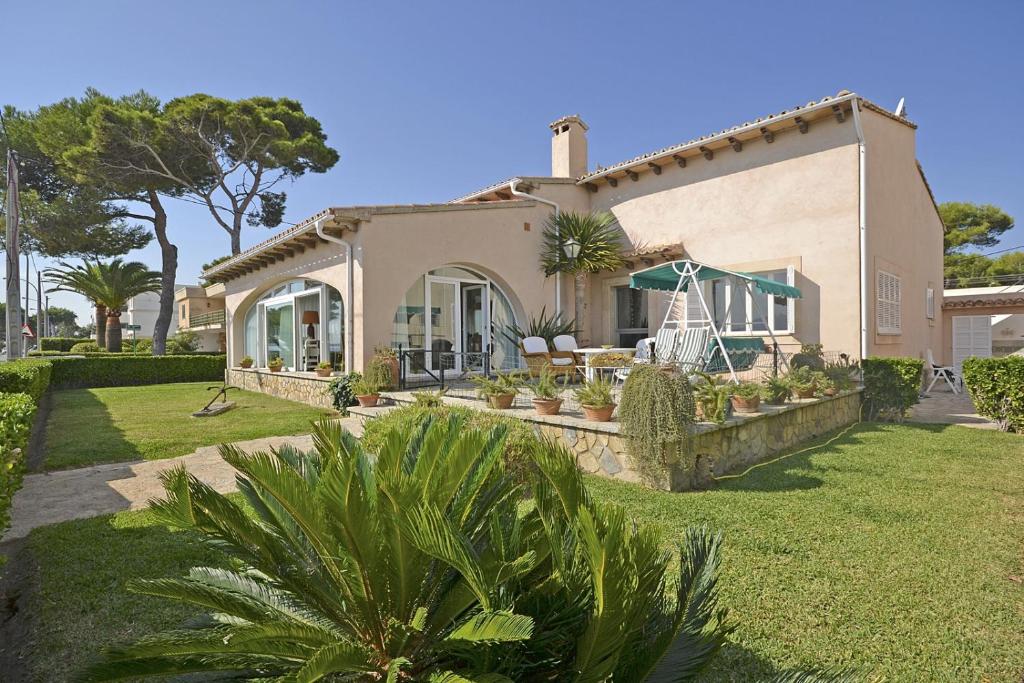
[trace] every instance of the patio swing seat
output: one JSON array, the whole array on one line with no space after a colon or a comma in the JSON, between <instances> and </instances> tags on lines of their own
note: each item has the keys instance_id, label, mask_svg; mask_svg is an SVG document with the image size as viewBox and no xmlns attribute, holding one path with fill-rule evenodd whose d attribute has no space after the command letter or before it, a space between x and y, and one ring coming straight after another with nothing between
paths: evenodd
<instances>
[{"instance_id":1,"label":"patio swing seat","mask_svg":"<svg viewBox=\"0 0 1024 683\"><path fill-rule=\"evenodd\" d=\"M754 366L760 354L765 353L765 347L763 339L759 337L722 337L722 344L728 353L734 370L739 371L748 370ZM729 367L722 355L721 350L716 340L712 339L708 342L706 356L708 360L703 371L709 374L729 372Z\"/></svg>"}]
</instances>

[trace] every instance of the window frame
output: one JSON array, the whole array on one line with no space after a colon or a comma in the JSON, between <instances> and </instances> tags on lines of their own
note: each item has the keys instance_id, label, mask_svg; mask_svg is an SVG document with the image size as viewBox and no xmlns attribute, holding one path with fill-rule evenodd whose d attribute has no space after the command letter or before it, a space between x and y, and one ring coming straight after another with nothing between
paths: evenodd
<instances>
[{"instance_id":1,"label":"window frame","mask_svg":"<svg viewBox=\"0 0 1024 683\"><path fill-rule=\"evenodd\" d=\"M775 297L768 295L767 322L768 329L762 330L753 330L755 313L753 299L748 293L745 286L740 288L745 299L744 330L734 329L732 323L726 316L731 308L734 281L732 277L724 279L724 289L725 309L722 313L725 322L723 336L748 337L763 336L771 334L778 335L792 335L796 333L795 307L796 301L792 298L786 298L786 312L787 324L785 328L777 329L775 325L775 311L772 301ZM786 285L795 286L795 267L791 265L784 268L774 268L752 273L763 277L782 270L786 272ZM705 287L705 299L713 301L713 296L709 293L710 287ZM714 311L716 322L719 318L718 310Z\"/></svg>"},{"instance_id":2,"label":"window frame","mask_svg":"<svg viewBox=\"0 0 1024 683\"><path fill-rule=\"evenodd\" d=\"M930 320L935 320L935 290L931 287L926 287L926 304L925 308L926 312L926 318Z\"/></svg>"}]
</instances>

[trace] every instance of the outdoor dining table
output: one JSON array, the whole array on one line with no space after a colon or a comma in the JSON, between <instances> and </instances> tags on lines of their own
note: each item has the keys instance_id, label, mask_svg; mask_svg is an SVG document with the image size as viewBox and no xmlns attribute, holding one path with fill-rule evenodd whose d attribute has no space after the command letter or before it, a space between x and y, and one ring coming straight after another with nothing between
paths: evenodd
<instances>
[{"instance_id":1,"label":"outdoor dining table","mask_svg":"<svg viewBox=\"0 0 1024 683\"><path fill-rule=\"evenodd\" d=\"M583 356L584 364L581 369L587 381L593 381L597 373L602 370L614 371L620 368L617 367L594 366L593 362L596 357L605 354L620 354L632 357L636 351L636 347L614 347L608 348L592 347L574 349L574 352Z\"/></svg>"}]
</instances>

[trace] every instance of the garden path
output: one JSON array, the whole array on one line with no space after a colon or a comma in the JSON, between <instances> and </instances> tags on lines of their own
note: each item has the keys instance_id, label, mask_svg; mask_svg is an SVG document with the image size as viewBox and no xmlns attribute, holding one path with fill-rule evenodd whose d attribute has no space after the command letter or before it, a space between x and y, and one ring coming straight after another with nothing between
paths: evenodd
<instances>
[{"instance_id":1,"label":"garden path","mask_svg":"<svg viewBox=\"0 0 1024 683\"><path fill-rule=\"evenodd\" d=\"M182 464L188 471L217 490L225 493L237 490L234 469L218 456L218 445L201 447L191 454L171 459L102 464L84 468L27 475L13 502L10 528L2 538L3 542L25 537L36 527L127 510L146 508L150 499L161 497L163 489L160 479L161 473ZM312 437L308 435L268 437L234 443L244 451L265 450L288 444L304 450L312 449ZM361 435L361 417L341 418L341 424L357 436Z\"/></svg>"},{"instance_id":2,"label":"garden path","mask_svg":"<svg viewBox=\"0 0 1024 683\"><path fill-rule=\"evenodd\" d=\"M920 399L919 403L911 408L909 420L913 422L940 424L949 424L982 429L996 429L996 425L978 414L969 395L964 391L958 394L953 394L947 386L937 384L931 392Z\"/></svg>"}]
</instances>

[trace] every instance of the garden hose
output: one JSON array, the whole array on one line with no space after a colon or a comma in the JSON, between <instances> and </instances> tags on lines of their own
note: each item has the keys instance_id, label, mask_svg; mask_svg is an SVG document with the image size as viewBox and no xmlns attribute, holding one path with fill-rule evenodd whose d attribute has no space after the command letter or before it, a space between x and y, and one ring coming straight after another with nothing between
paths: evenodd
<instances>
[{"instance_id":1,"label":"garden hose","mask_svg":"<svg viewBox=\"0 0 1024 683\"><path fill-rule=\"evenodd\" d=\"M858 419L824 442L819 444L781 455L775 458L752 465L742 472L737 474L717 476L712 475L711 479L716 482L740 478L760 467L776 463L792 456L812 451L830 445L840 438L844 436L855 427L863 422L863 409L864 405L862 402L859 412Z\"/></svg>"}]
</instances>

